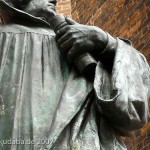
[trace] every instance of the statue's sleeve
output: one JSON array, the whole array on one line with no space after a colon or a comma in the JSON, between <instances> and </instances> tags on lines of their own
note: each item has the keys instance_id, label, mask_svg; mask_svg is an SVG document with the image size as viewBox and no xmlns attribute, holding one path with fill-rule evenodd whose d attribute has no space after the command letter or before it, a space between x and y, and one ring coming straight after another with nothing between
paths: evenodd
<instances>
[{"instance_id":1,"label":"statue's sleeve","mask_svg":"<svg viewBox=\"0 0 150 150\"><path fill-rule=\"evenodd\" d=\"M99 62L96 68L94 83L94 87L96 98L96 103L101 114L116 130L123 134L128 134L132 130L141 128L144 124L148 122L149 113L148 104L148 100L150 96L150 69L148 64L145 58L141 53L136 50L129 44L121 39L117 38L117 42L115 55L113 59L112 67L110 72L106 69L104 63Z\"/></svg>"}]
</instances>

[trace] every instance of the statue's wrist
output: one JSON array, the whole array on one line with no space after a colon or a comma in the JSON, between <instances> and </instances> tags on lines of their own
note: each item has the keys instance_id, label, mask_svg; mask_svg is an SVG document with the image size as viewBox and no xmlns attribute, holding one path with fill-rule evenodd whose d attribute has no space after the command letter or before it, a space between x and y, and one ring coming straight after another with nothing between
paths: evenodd
<instances>
[{"instance_id":1,"label":"statue's wrist","mask_svg":"<svg viewBox=\"0 0 150 150\"><path fill-rule=\"evenodd\" d=\"M104 56L110 55L110 53L115 53L117 45L117 43L116 39L111 36L111 35L104 31L100 29L96 31L95 37L94 41L95 43L93 51L93 53Z\"/></svg>"},{"instance_id":2,"label":"statue's wrist","mask_svg":"<svg viewBox=\"0 0 150 150\"><path fill-rule=\"evenodd\" d=\"M104 49L103 50L99 49L96 49L91 52L91 53L93 56L97 61L101 61L101 63L102 63L109 68L112 68L114 60L116 54L117 44L117 39L113 38L112 36L107 33L106 32L107 38L107 43Z\"/></svg>"},{"instance_id":3,"label":"statue's wrist","mask_svg":"<svg viewBox=\"0 0 150 150\"><path fill-rule=\"evenodd\" d=\"M114 55L116 51L117 45L117 40L110 35L109 33L105 32L107 36L107 44L105 48L100 54L104 57L111 57L111 55Z\"/></svg>"},{"instance_id":4,"label":"statue's wrist","mask_svg":"<svg viewBox=\"0 0 150 150\"><path fill-rule=\"evenodd\" d=\"M92 34L93 32L92 36L93 35L92 41L93 39L94 46L93 51L97 51L102 52L106 47L108 39L107 38L107 34L101 29L95 26L93 26Z\"/></svg>"}]
</instances>

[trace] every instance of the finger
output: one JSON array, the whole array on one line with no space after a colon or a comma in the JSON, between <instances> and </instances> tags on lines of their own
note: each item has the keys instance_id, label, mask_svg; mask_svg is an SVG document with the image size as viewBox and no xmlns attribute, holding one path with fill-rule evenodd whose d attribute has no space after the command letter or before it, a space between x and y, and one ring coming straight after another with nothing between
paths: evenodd
<instances>
[{"instance_id":1,"label":"finger","mask_svg":"<svg viewBox=\"0 0 150 150\"><path fill-rule=\"evenodd\" d=\"M67 25L63 27L56 32L56 37L55 37L58 42L58 38L59 40L61 37L62 36L71 28Z\"/></svg>"},{"instance_id":2,"label":"finger","mask_svg":"<svg viewBox=\"0 0 150 150\"><path fill-rule=\"evenodd\" d=\"M79 51L79 49L76 43L74 43L72 47L68 52L67 55L67 59L69 63L70 63L74 62L76 58L78 58L81 54L82 56L83 52Z\"/></svg>"},{"instance_id":3,"label":"finger","mask_svg":"<svg viewBox=\"0 0 150 150\"><path fill-rule=\"evenodd\" d=\"M70 34L66 33L63 35L58 39L57 38L58 45L60 45L69 39L69 35Z\"/></svg>"},{"instance_id":4,"label":"finger","mask_svg":"<svg viewBox=\"0 0 150 150\"><path fill-rule=\"evenodd\" d=\"M70 39L71 41L72 39L72 43L74 41L75 42L78 36L77 32L75 31L73 32L68 32L61 36L57 41L59 45L60 45L66 41Z\"/></svg>"},{"instance_id":5,"label":"finger","mask_svg":"<svg viewBox=\"0 0 150 150\"><path fill-rule=\"evenodd\" d=\"M70 63L74 62L76 49L74 46L68 51L67 55L67 59L69 63Z\"/></svg>"},{"instance_id":6,"label":"finger","mask_svg":"<svg viewBox=\"0 0 150 150\"><path fill-rule=\"evenodd\" d=\"M79 24L77 22L72 19L68 16L65 17L67 23L70 25L72 25Z\"/></svg>"},{"instance_id":7,"label":"finger","mask_svg":"<svg viewBox=\"0 0 150 150\"><path fill-rule=\"evenodd\" d=\"M61 44L60 46L61 52L66 53L70 50L68 49L71 49L73 44L73 40L72 39L68 39L68 40Z\"/></svg>"},{"instance_id":8,"label":"finger","mask_svg":"<svg viewBox=\"0 0 150 150\"><path fill-rule=\"evenodd\" d=\"M73 43L73 45L69 51L68 50L67 57L69 63L70 61L70 63L75 61L75 59L76 59L82 55L88 52L86 47L78 41L79 42Z\"/></svg>"}]
</instances>

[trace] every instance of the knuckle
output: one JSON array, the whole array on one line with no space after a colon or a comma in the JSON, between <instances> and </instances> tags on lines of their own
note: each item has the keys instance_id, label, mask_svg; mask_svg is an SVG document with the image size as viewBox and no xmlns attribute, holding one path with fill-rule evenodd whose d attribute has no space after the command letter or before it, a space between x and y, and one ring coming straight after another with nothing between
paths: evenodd
<instances>
[{"instance_id":1,"label":"knuckle","mask_svg":"<svg viewBox=\"0 0 150 150\"><path fill-rule=\"evenodd\" d=\"M72 40L76 42L77 39L75 35L73 34L72 33L71 38Z\"/></svg>"}]
</instances>

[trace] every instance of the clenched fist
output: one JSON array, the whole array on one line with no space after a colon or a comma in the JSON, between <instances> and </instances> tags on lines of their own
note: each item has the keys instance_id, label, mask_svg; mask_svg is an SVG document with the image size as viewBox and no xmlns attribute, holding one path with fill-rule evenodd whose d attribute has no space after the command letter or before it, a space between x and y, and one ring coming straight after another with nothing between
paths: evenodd
<instances>
[{"instance_id":1,"label":"clenched fist","mask_svg":"<svg viewBox=\"0 0 150 150\"><path fill-rule=\"evenodd\" d=\"M89 53L97 49L99 49L99 53L100 52L106 47L107 41L107 35L104 31L99 28L94 26L90 26L79 24L67 17L66 16L66 21L68 24L56 32L56 39L61 50L62 51L65 53L67 53L67 58L69 62L73 62L76 58L85 53Z\"/></svg>"}]
</instances>

